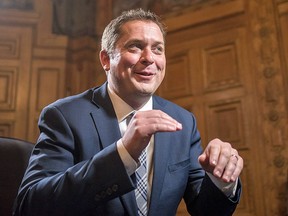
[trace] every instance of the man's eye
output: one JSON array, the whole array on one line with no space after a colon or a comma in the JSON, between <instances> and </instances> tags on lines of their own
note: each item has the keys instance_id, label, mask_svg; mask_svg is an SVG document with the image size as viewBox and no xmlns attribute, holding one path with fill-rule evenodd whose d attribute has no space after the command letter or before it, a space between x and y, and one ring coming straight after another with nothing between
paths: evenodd
<instances>
[{"instance_id":1,"label":"man's eye","mask_svg":"<svg viewBox=\"0 0 288 216\"><path fill-rule=\"evenodd\" d=\"M135 51L141 49L141 46L138 44L131 44L128 46L128 50Z\"/></svg>"},{"instance_id":2,"label":"man's eye","mask_svg":"<svg viewBox=\"0 0 288 216\"><path fill-rule=\"evenodd\" d=\"M162 54L164 52L164 48L161 46L157 46L153 49L156 54Z\"/></svg>"}]
</instances>

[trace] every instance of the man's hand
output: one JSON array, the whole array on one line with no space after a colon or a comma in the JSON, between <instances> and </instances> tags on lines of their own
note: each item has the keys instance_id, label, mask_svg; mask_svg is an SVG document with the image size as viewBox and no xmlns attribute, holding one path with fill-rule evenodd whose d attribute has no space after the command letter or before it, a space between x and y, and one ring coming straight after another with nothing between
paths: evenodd
<instances>
[{"instance_id":1,"label":"man's hand","mask_svg":"<svg viewBox=\"0 0 288 216\"><path fill-rule=\"evenodd\" d=\"M215 140L210 141L208 145L202 154L198 157L199 162L205 171L211 173L216 177L226 182L232 182L236 181L240 174L243 168L243 159L239 155L236 149L232 148L231 144L222 141L218 139L213 139Z\"/></svg>"},{"instance_id":2,"label":"man's hand","mask_svg":"<svg viewBox=\"0 0 288 216\"><path fill-rule=\"evenodd\" d=\"M177 131L182 129L182 125L174 119L165 113L159 110L151 110L147 111L137 111L131 120L125 133L122 138L123 144L132 157L137 161L141 153L146 147L150 141L152 135L158 132L172 132Z\"/></svg>"}]
</instances>

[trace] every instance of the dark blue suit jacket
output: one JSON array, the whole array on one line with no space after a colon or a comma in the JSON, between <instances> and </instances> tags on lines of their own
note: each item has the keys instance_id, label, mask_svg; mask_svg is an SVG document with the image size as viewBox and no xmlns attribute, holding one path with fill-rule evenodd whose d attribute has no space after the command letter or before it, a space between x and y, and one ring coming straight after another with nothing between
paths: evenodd
<instances>
[{"instance_id":1,"label":"dark blue suit jacket","mask_svg":"<svg viewBox=\"0 0 288 216\"><path fill-rule=\"evenodd\" d=\"M132 216L137 215L137 210L134 192L135 187L133 177L128 175L117 151L116 142L121 136L116 116L110 99L107 92L107 83L100 87L89 90L81 94L61 99L43 109L39 121L39 126L41 133L33 152L25 175L20 188L15 207L15 215L39 216L50 215L78 215L128 215ZM198 157L202 150L194 116L189 112L174 104L156 96L153 96L153 108L161 110L183 124L183 130L171 133L165 132L155 134L154 165L154 172L149 215L175 215L179 202L184 198L189 212L194 215L213 216L218 216L232 215L240 196L240 183L234 200L228 198L220 192L205 174L198 162Z\"/></svg>"}]
</instances>

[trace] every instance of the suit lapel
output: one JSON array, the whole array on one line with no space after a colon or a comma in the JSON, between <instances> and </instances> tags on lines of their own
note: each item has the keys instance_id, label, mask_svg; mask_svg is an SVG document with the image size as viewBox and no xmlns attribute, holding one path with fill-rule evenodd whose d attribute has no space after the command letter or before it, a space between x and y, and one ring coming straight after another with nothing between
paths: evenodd
<instances>
[{"instance_id":1,"label":"suit lapel","mask_svg":"<svg viewBox=\"0 0 288 216\"><path fill-rule=\"evenodd\" d=\"M92 118L99 135L101 141L100 144L103 149L113 143L114 143L121 138L121 135L116 115L111 101L107 91L107 83L95 90L92 98L92 102L96 105L97 109L90 114ZM120 199L125 209L127 210L128 214L132 216L137 215L137 207L134 190L120 197Z\"/></svg>"},{"instance_id":2,"label":"suit lapel","mask_svg":"<svg viewBox=\"0 0 288 216\"><path fill-rule=\"evenodd\" d=\"M167 164L169 157L168 146L163 147L163 145L168 145L169 143L169 135L162 133L158 133L155 135L154 144L154 154L153 156L154 164L153 181L150 199L149 215L153 215L153 209L157 209L157 203L159 203L160 195L163 187L163 183L165 176Z\"/></svg>"},{"instance_id":3,"label":"suit lapel","mask_svg":"<svg viewBox=\"0 0 288 216\"><path fill-rule=\"evenodd\" d=\"M102 149L113 143L122 137L119 128L118 122L116 116L112 103L110 99L107 91L106 88L107 85L102 85L102 86L94 91L92 101L97 107L97 109L91 113L94 123L99 135L101 141Z\"/></svg>"},{"instance_id":4,"label":"suit lapel","mask_svg":"<svg viewBox=\"0 0 288 216\"><path fill-rule=\"evenodd\" d=\"M159 203L160 195L163 187L163 183L165 175L166 170L165 167L167 167L167 163L169 159L169 148L170 140L169 142L170 133L156 133L154 137L154 152L153 156L154 166L153 181L150 200L149 215L153 215L153 209L157 209L157 203ZM157 109L161 110L165 112L165 104L162 103L162 101L155 100L155 98L154 97L153 104L153 109Z\"/></svg>"}]
</instances>

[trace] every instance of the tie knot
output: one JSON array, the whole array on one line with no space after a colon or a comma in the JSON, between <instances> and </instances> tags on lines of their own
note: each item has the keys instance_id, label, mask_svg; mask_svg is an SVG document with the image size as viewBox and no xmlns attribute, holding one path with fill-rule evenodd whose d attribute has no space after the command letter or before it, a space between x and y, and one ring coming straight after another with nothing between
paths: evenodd
<instances>
[{"instance_id":1,"label":"tie knot","mask_svg":"<svg viewBox=\"0 0 288 216\"><path fill-rule=\"evenodd\" d=\"M126 118L126 125L128 126L135 113L135 111L132 111Z\"/></svg>"}]
</instances>

